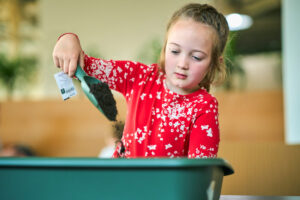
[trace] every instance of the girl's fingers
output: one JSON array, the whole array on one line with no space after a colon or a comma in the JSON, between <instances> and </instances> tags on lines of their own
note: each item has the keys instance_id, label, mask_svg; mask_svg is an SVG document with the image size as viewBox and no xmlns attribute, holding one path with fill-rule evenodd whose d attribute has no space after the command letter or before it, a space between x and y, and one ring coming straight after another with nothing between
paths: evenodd
<instances>
[{"instance_id":1,"label":"girl's fingers","mask_svg":"<svg viewBox=\"0 0 300 200\"><path fill-rule=\"evenodd\" d=\"M56 67L60 68L60 67L59 59L58 58L53 56L53 61Z\"/></svg>"},{"instance_id":2,"label":"girl's fingers","mask_svg":"<svg viewBox=\"0 0 300 200\"><path fill-rule=\"evenodd\" d=\"M59 67L62 71L63 69L63 60L59 58L57 58L59 63Z\"/></svg>"},{"instance_id":3,"label":"girl's fingers","mask_svg":"<svg viewBox=\"0 0 300 200\"><path fill-rule=\"evenodd\" d=\"M61 57L59 60L60 69L64 72L64 61Z\"/></svg>"},{"instance_id":4,"label":"girl's fingers","mask_svg":"<svg viewBox=\"0 0 300 200\"><path fill-rule=\"evenodd\" d=\"M77 59L71 59L69 65L69 72L68 73L69 77L73 77L76 71L77 67Z\"/></svg>"},{"instance_id":5,"label":"girl's fingers","mask_svg":"<svg viewBox=\"0 0 300 200\"><path fill-rule=\"evenodd\" d=\"M68 74L69 70L69 60L65 59L63 61L63 70L65 74Z\"/></svg>"}]
</instances>

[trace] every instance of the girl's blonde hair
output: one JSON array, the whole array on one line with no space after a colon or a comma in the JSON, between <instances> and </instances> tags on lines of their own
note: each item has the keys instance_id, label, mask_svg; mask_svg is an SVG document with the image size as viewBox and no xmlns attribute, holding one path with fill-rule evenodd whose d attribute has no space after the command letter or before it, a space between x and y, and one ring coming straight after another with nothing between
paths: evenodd
<instances>
[{"instance_id":1,"label":"girl's blonde hair","mask_svg":"<svg viewBox=\"0 0 300 200\"><path fill-rule=\"evenodd\" d=\"M223 14L219 13L215 8L211 6L206 4L201 4L193 3L185 6L180 9L174 13L167 26L166 36L160 57L159 64L162 70L165 72L165 53L168 36L168 33L171 27L180 19L186 18L190 18L197 22L205 24L211 26L216 32L216 34L212 50L212 54L211 63L208 71L206 75L203 80L198 84L209 92L210 86L215 80L218 74L218 80L214 83L220 83L225 79L226 73L226 67L224 62L220 60L225 48L229 32L229 28L226 19Z\"/></svg>"}]
</instances>

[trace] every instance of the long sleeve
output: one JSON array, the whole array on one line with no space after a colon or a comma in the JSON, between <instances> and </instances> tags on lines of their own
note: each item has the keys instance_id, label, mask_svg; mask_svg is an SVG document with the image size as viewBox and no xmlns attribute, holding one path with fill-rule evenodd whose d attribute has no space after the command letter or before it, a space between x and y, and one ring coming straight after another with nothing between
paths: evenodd
<instances>
[{"instance_id":1,"label":"long sleeve","mask_svg":"<svg viewBox=\"0 0 300 200\"><path fill-rule=\"evenodd\" d=\"M132 88L136 88L136 84L141 84L141 80L143 80L149 73L153 71L154 65L147 65L137 62L127 61L104 60L100 59L91 57L85 55L84 62L85 60L85 70L87 74L96 78L108 84L110 88L115 90L121 93L125 96L127 93L127 97L130 92L131 92Z\"/></svg>"},{"instance_id":2,"label":"long sleeve","mask_svg":"<svg viewBox=\"0 0 300 200\"><path fill-rule=\"evenodd\" d=\"M212 158L217 156L219 141L220 141L219 136L218 112L218 105L216 99L213 99L206 104L208 105L204 107L201 113L197 118L194 123L190 133L189 143L188 158Z\"/></svg>"}]
</instances>

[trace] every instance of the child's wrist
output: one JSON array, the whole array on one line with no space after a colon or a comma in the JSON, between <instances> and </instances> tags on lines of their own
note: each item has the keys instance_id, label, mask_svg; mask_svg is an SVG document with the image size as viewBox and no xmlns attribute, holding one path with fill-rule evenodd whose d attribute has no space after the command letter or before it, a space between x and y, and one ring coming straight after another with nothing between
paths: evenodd
<instances>
[{"instance_id":1,"label":"child's wrist","mask_svg":"<svg viewBox=\"0 0 300 200\"><path fill-rule=\"evenodd\" d=\"M79 41L79 38L77 34L70 32L66 32L68 33L64 33L59 36L57 40L58 42L62 36L63 38L64 35L68 35L69 34L75 36Z\"/></svg>"}]
</instances>

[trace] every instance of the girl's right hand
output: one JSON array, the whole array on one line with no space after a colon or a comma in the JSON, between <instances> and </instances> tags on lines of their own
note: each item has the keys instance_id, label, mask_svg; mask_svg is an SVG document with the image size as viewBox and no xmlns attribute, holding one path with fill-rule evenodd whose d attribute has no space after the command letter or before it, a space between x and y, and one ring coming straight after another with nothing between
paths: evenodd
<instances>
[{"instance_id":1,"label":"girl's right hand","mask_svg":"<svg viewBox=\"0 0 300 200\"><path fill-rule=\"evenodd\" d=\"M63 72L67 74L71 77L74 76L77 66L78 62L83 69L84 65L84 53L82 50L79 39L73 34L65 34L57 41L53 51L53 59L54 63L57 67L62 69Z\"/></svg>"}]
</instances>

